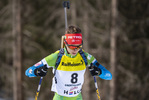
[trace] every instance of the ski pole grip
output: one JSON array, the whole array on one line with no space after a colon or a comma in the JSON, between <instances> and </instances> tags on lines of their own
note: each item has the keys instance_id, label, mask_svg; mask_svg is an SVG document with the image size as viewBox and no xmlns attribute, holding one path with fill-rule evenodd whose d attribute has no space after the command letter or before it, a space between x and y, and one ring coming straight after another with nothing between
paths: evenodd
<instances>
[{"instance_id":1,"label":"ski pole grip","mask_svg":"<svg viewBox=\"0 0 149 100\"><path fill-rule=\"evenodd\" d=\"M66 8L66 6L68 10L70 8L70 4L69 6L70 2L68 1L64 1L63 3L63 7Z\"/></svg>"}]
</instances>

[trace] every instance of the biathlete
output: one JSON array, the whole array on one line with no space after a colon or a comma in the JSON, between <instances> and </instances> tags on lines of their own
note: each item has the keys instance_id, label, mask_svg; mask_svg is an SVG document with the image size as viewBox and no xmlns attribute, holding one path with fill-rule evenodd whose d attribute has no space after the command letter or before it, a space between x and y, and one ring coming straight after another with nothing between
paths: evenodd
<instances>
[{"instance_id":1,"label":"biathlete","mask_svg":"<svg viewBox=\"0 0 149 100\"><path fill-rule=\"evenodd\" d=\"M53 74L54 74L51 91L55 92L55 94L53 98L53 100L82 100L81 90L84 82L84 76L86 68L88 67L92 75L93 76L98 75L101 79L110 80L112 79L112 74L104 67L100 64L98 62L93 56L83 50L82 49L83 42L82 38L81 29L75 26L69 26L66 32L64 40L65 47L64 48L59 50L54 53L51 54L43 59L42 60L26 70L25 74L29 77L35 77L39 76L42 77L46 75L48 67L49 68L53 68Z\"/></svg>"}]
</instances>

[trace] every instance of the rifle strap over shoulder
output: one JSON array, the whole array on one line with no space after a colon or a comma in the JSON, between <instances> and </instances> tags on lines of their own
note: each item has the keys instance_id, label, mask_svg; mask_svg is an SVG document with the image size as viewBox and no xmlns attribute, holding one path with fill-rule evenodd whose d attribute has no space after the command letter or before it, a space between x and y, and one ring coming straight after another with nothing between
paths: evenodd
<instances>
[{"instance_id":1,"label":"rifle strap over shoulder","mask_svg":"<svg viewBox=\"0 0 149 100\"><path fill-rule=\"evenodd\" d=\"M55 76L57 68L59 66L61 59L64 54L64 48L61 48L59 52L58 56L55 67L54 74Z\"/></svg>"},{"instance_id":2,"label":"rifle strap over shoulder","mask_svg":"<svg viewBox=\"0 0 149 100\"><path fill-rule=\"evenodd\" d=\"M82 57L84 61L86 66L88 65L87 58L85 54L81 48L79 51L79 52Z\"/></svg>"},{"instance_id":3,"label":"rifle strap over shoulder","mask_svg":"<svg viewBox=\"0 0 149 100\"><path fill-rule=\"evenodd\" d=\"M64 54L64 48L61 48L59 53L58 56L56 63L54 73L54 77L56 73L56 71L60 63L61 59ZM86 66L87 66L88 62L87 63L87 58L85 54L81 48L79 51L79 52L82 57L84 61Z\"/></svg>"}]
</instances>

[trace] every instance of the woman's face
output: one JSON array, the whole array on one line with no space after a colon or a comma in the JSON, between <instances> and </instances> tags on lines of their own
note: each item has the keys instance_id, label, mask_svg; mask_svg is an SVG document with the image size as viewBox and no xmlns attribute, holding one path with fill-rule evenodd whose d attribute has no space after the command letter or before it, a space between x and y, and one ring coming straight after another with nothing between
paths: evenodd
<instances>
[{"instance_id":1,"label":"woman's face","mask_svg":"<svg viewBox=\"0 0 149 100\"><path fill-rule=\"evenodd\" d=\"M73 56L75 56L78 52L80 49L78 48L74 49L70 49L66 44L66 46L68 53L69 53ZM76 44L75 46L77 46Z\"/></svg>"}]
</instances>

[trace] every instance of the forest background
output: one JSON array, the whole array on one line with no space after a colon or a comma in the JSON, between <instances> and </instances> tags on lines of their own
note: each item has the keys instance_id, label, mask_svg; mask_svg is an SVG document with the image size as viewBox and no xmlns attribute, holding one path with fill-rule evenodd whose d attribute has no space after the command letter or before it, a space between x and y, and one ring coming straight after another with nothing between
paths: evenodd
<instances>
[{"instance_id":1,"label":"forest background","mask_svg":"<svg viewBox=\"0 0 149 100\"><path fill-rule=\"evenodd\" d=\"M75 25L80 27L84 36L84 49L91 54L104 66L113 73L113 79L110 81L103 80L99 78L97 78L98 85L100 94L102 100L148 100L149 96L149 27L149 0L70 0L70 8L67 12L68 16L68 25ZM0 100L34 100L35 93L37 89L38 84L40 77L33 78L29 78L25 76L25 70L39 61L48 55L54 52L60 48L61 41L61 37L64 33L65 29L64 10L62 5L63 1L61 0L0 0ZM49 68L47 76L45 76L42 83L41 90L39 96L39 100L52 100L53 95L54 93L50 91L52 80L53 74ZM83 91L82 91L84 100L97 100L97 98L93 79L87 70L85 78L86 81L83 87ZM14 5L19 5L15 9ZM19 62L20 66L17 65ZM17 92L18 87L20 87ZM16 43L20 43L19 45ZM21 54L17 56L17 54ZM14 58L19 57L21 58Z\"/></svg>"}]
</instances>

